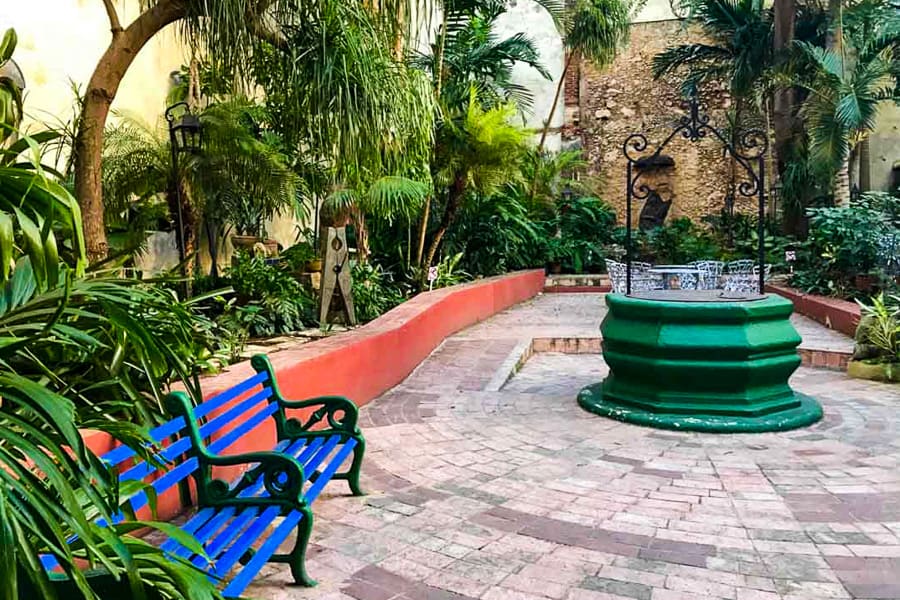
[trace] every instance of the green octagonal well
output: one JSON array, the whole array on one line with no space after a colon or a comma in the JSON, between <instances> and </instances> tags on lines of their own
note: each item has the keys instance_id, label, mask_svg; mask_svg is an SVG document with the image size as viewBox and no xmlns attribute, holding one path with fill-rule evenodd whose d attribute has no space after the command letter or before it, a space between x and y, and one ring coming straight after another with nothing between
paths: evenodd
<instances>
[{"instance_id":1,"label":"green octagonal well","mask_svg":"<svg viewBox=\"0 0 900 600\"><path fill-rule=\"evenodd\" d=\"M757 432L793 429L814 423L822 417L822 409L816 400L791 390L788 380L801 363L796 349L802 340L790 321L793 308L791 301L772 295L740 299L727 299L698 292L692 295L683 293L658 293L644 298L609 293L605 298L609 309L601 327L604 358L611 370L604 382L583 388L577 400L585 410L629 422L668 429L714 432Z\"/></svg>"}]
</instances>

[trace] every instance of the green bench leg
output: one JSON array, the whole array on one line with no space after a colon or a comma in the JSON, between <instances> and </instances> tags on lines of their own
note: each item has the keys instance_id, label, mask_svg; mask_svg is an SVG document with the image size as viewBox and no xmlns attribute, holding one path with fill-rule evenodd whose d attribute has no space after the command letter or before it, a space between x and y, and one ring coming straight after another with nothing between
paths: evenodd
<instances>
[{"instance_id":1,"label":"green bench leg","mask_svg":"<svg viewBox=\"0 0 900 600\"><path fill-rule=\"evenodd\" d=\"M348 475L348 481L351 491L354 496L363 496L366 494L361 489L359 480L360 476L361 468L366 446L365 440L361 434L357 438L357 444L354 449L354 457Z\"/></svg>"},{"instance_id":2,"label":"green bench leg","mask_svg":"<svg viewBox=\"0 0 900 600\"><path fill-rule=\"evenodd\" d=\"M290 554L275 554L268 560L271 562L288 564L296 585L307 587L315 587L318 583L310 577L306 571L305 558L313 526L313 513L309 506L302 509L303 517L298 525L296 543Z\"/></svg>"},{"instance_id":3,"label":"green bench leg","mask_svg":"<svg viewBox=\"0 0 900 600\"><path fill-rule=\"evenodd\" d=\"M347 472L335 474L331 480L347 480L353 496L365 496L366 494L362 489L359 481L360 477L363 458L365 453L366 443L362 434L357 434L353 436L357 443L353 451L353 460L350 467Z\"/></svg>"}]
</instances>

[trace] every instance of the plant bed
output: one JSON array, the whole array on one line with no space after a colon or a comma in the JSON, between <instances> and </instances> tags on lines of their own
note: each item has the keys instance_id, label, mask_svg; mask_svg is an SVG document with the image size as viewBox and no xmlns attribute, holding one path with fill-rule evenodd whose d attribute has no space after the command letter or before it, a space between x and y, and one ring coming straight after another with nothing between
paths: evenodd
<instances>
[{"instance_id":1,"label":"plant bed","mask_svg":"<svg viewBox=\"0 0 900 600\"><path fill-rule=\"evenodd\" d=\"M847 372L848 376L858 379L864 379L868 380L892 383L900 383L900 363L894 362L889 363L883 362L873 362L861 360L851 360L848 364Z\"/></svg>"},{"instance_id":2,"label":"plant bed","mask_svg":"<svg viewBox=\"0 0 900 600\"><path fill-rule=\"evenodd\" d=\"M775 293L793 302L795 312L812 319L830 328L849 336L854 336L860 320L861 312L858 305L849 301L802 292L796 289L781 285L770 284L766 286L768 292Z\"/></svg>"}]
</instances>

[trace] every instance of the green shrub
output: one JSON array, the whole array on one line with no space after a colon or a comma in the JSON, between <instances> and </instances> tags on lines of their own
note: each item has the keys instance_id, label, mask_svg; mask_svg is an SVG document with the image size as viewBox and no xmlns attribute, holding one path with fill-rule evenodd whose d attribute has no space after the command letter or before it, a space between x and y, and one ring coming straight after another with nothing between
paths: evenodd
<instances>
[{"instance_id":1,"label":"green shrub","mask_svg":"<svg viewBox=\"0 0 900 600\"><path fill-rule=\"evenodd\" d=\"M900 297L894 295L887 299L883 293L871 298L871 304L859 302L862 313L862 318L856 332L856 347L853 358L881 362L900 362Z\"/></svg>"},{"instance_id":2,"label":"green shrub","mask_svg":"<svg viewBox=\"0 0 900 600\"><path fill-rule=\"evenodd\" d=\"M409 290L394 281L390 273L386 271L379 265L369 262L355 264L352 271L352 285L354 306L357 318L361 322L369 322L406 300Z\"/></svg>"},{"instance_id":3,"label":"green shrub","mask_svg":"<svg viewBox=\"0 0 900 600\"><path fill-rule=\"evenodd\" d=\"M224 316L223 323L234 331L236 327L245 330L251 337L263 337L293 332L315 324L316 297L289 273L261 257L239 253L227 273L227 277L235 293L236 299Z\"/></svg>"},{"instance_id":4,"label":"green shrub","mask_svg":"<svg viewBox=\"0 0 900 600\"><path fill-rule=\"evenodd\" d=\"M809 209L809 236L800 253L796 272L791 282L794 286L809 292L832 295L851 296L856 294L854 279L857 275L876 275L878 260L878 245L881 238L893 229L889 216L868 200L865 202L843 207Z\"/></svg>"},{"instance_id":5,"label":"green shrub","mask_svg":"<svg viewBox=\"0 0 900 600\"><path fill-rule=\"evenodd\" d=\"M637 237L636 245L639 249L639 255L642 260L659 264L685 264L692 261L721 258L723 252L710 231L697 225L688 218L682 217L671 221L660 227L655 228Z\"/></svg>"}]
</instances>

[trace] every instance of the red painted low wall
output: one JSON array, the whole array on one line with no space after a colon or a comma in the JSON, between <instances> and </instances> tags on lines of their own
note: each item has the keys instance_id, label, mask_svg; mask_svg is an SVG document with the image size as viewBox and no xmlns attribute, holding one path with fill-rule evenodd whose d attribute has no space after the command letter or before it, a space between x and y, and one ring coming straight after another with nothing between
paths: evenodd
<instances>
[{"instance_id":1,"label":"red painted low wall","mask_svg":"<svg viewBox=\"0 0 900 600\"><path fill-rule=\"evenodd\" d=\"M792 301L797 312L814 320L828 327L851 337L855 336L856 329L859 322L861 313L860 308L856 303L839 299L804 293L789 287L768 284L767 291L780 295Z\"/></svg>"},{"instance_id":2,"label":"red painted low wall","mask_svg":"<svg viewBox=\"0 0 900 600\"><path fill-rule=\"evenodd\" d=\"M420 294L362 327L270 355L282 393L290 400L323 395L343 395L362 406L404 380L445 338L539 293L544 287L544 270L528 270ZM202 379L203 395L208 398L241 382L255 373L248 360L232 366L222 373ZM267 420L229 448L228 454L271 449L275 436L273 421ZM98 455L114 448L114 441L105 434L91 432L84 435L88 446ZM163 494L159 499L159 519L170 519L181 511L176 494Z\"/></svg>"}]
</instances>

